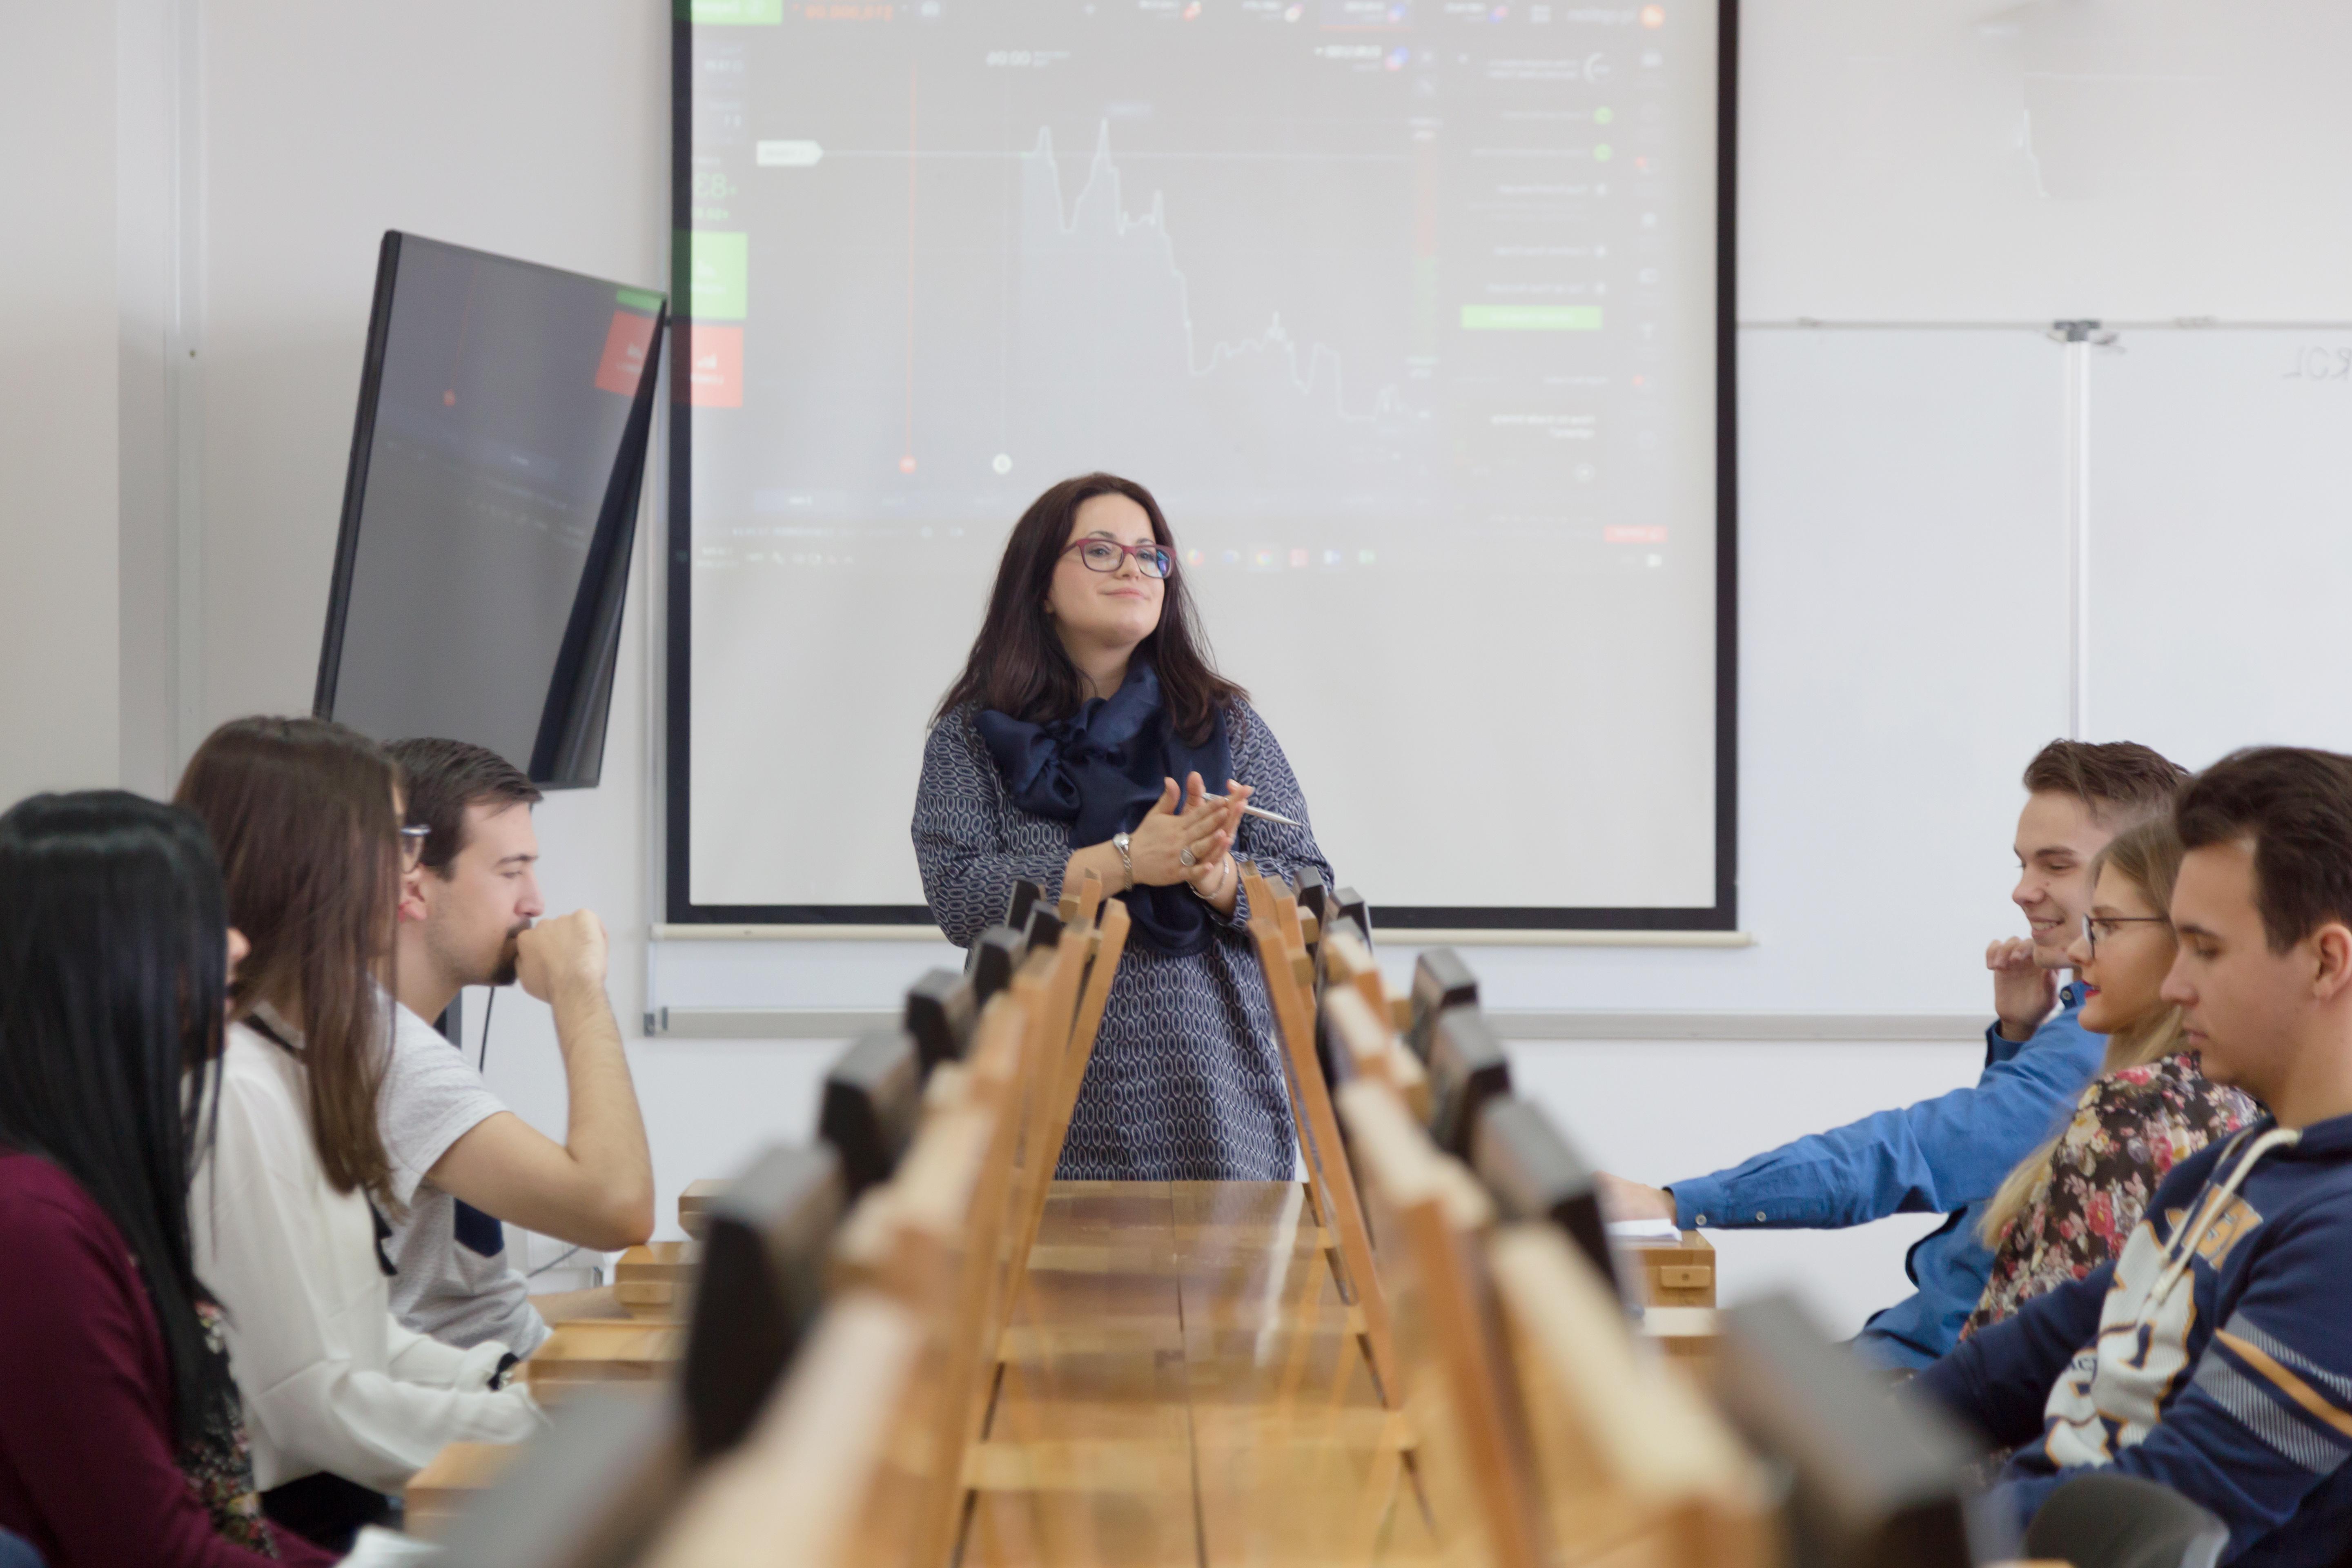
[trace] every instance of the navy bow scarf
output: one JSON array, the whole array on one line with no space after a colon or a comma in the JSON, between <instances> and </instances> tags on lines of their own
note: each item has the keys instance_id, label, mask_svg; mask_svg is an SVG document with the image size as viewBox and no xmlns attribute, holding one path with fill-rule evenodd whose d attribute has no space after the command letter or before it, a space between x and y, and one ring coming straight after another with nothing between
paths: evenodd
<instances>
[{"instance_id":1,"label":"navy bow scarf","mask_svg":"<svg viewBox=\"0 0 2352 1568\"><path fill-rule=\"evenodd\" d=\"M1118 831L1133 831L1161 796L1165 780L1198 772L1210 791L1222 791L1233 766L1223 715L1220 711L1209 737L1198 747L1182 741L1163 705L1155 670L1140 660L1132 663L1121 688L1111 698L1089 700L1069 719L1040 726L992 710L980 710L974 721L1017 806L1034 815L1071 822L1074 847L1103 843ZM1185 883L1164 887L1138 886L1124 894L1133 923L1130 936L1175 955L1203 951L1212 938L1209 910Z\"/></svg>"}]
</instances>

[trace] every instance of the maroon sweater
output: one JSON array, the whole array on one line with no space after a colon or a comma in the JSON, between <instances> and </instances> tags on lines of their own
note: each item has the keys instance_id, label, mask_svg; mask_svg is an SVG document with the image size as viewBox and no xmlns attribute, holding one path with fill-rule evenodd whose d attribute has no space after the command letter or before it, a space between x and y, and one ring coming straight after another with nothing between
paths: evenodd
<instances>
[{"instance_id":1,"label":"maroon sweater","mask_svg":"<svg viewBox=\"0 0 2352 1568\"><path fill-rule=\"evenodd\" d=\"M162 1333L121 1232L71 1177L39 1157L0 1152L0 1527L27 1539L53 1568L265 1568L270 1560L224 1541L176 1462L171 1422L171 1382ZM312 1568L335 1560L298 1539L278 1533L279 1562Z\"/></svg>"}]
</instances>

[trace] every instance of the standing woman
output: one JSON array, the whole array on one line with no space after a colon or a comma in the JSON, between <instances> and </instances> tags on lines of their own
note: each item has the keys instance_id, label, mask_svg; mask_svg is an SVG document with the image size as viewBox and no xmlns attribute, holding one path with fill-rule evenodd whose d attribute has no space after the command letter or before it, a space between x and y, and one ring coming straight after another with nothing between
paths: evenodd
<instances>
[{"instance_id":1,"label":"standing woman","mask_svg":"<svg viewBox=\"0 0 2352 1568\"><path fill-rule=\"evenodd\" d=\"M243 943L226 925L220 880L203 828L187 814L121 791L31 796L0 817L0 1530L28 1541L51 1568L260 1568L272 1561L322 1564L330 1559L297 1540L276 1538L257 1510L236 1388L221 1342L219 1312L194 1268L186 1208L191 1176L210 1129L193 1113L222 1056L225 979Z\"/></svg>"},{"instance_id":2,"label":"standing woman","mask_svg":"<svg viewBox=\"0 0 2352 1568\"><path fill-rule=\"evenodd\" d=\"M950 941L967 948L1004 912L1015 880L1034 880L1052 897L1092 869L1129 907L1132 922L1056 1174L1069 1179L1290 1179L1295 1142L1264 976L1250 939L1236 852L1275 875L1310 866L1330 875L1310 831L1242 815L1244 800L1305 824L1307 808L1280 747L1241 689L1214 671L1202 645L1168 524L1150 492L1132 481L1100 473L1063 481L1041 495L1013 528L967 667L942 700L928 739L912 831L929 909ZM1203 799L1221 785L1226 804Z\"/></svg>"},{"instance_id":3,"label":"standing woman","mask_svg":"<svg viewBox=\"0 0 2352 1568\"><path fill-rule=\"evenodd\" d=\"M449 1441L522 1441L542 1424L527 1392L502 1386L514 1358L496 1341L461 1352L402 1328L390 1314L383 1210L397 1213L374 1103L385 1068L393 1004L373 976L390 956L403 856L394 766L377 745L344 727L312 719L234 720L210 735L189 763L176 797L205 822L219 854L230 920L252 943L230 995L234 1016L211 1113L217 1125L191 1200L196 1268L226 1310L231 1355L251 1428L254 1466L268 1516L331 1550L345 1550L360 1526L387 1520L393 1493Z\"/></svg>"}]
</instances>

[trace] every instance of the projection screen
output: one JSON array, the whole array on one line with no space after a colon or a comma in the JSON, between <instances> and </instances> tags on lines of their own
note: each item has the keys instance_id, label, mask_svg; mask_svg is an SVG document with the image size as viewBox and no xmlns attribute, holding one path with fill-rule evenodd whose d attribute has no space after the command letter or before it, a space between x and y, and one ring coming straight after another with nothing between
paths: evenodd
<instances>
[{"instance_id":1,"label":"projection screen","mask_svg":"<svg viewBox=\"0 0 2352 1568\"><path fill-rule=\"evenodd\" d=\"M687 0L676 28L676 268L667 648L667 911L673 922L927 923L908 830L929 716L967 653L1011 524L1049 483L1097 468L1139 479L1160 498L1222 670L1245 686L1300 777L1322 847L1386 927L1730 929L1735 923L1731 285L1734 12L1728 0L1622 6L1454 0L916 0L916 4Z\"/></svg>"}]
</instances>

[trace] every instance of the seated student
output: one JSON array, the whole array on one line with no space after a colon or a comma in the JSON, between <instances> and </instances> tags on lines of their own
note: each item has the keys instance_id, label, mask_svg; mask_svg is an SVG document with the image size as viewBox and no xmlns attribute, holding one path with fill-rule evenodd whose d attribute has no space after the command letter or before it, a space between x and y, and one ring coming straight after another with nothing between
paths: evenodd
<instances>
[{"instance_id":1,"label":"seated student","mask_svg":"<svg viewBox=\"0 0 2352 1568\"><path fill-rule=\"evenodd\" d=\"M2023 873L2011 895L2029 920L2032 940L1994 942L1986 957L1994 973L1997 1023L1987 1030L1986 1065L1976 1085L1799 1140L1710 1175L1658 1190L1605 1175L1604 1192L1616 1216L1672 1218L1683 1227L1843 1227L1905 1212L1944 1212L1948 1223L1912 1248L1906 1265L1916 1293L1870 1319L1856 1342L1866 1353L1892 1369L1922 1367L1949 1349L1983 1291L1991 1257L1978 1232L1983 1208L2011 1168L2053 1131L2099 1066L2103 1044L2079 1023L2080 998L2071 986L2061 995L2054 978L2090 898L2087 865L2116 833L2166 809L2186 773L2145 745L2062 741L2044 746L2022 773L2029 797L2020 816L2014 851Z\"/></svg>"},{"instance_id":2,"label":"seated student","mask_svg":"<svg viewBox=\"0 0 2352 1568\"><path fill-rule=\"evenodd\" d=\"M0 1291L0 1530L27 1541L51 1568L257 1568L270 1561L323 1564L331 1559L295 1538L275 1536L257 1507L237 1391L219 1343L219 1314L193 1267L187 1210L189 1173L208 1129L184 1113L183 1069L208 1082L221 1057L226 976L244 944L226 925L220 879L202 827L187 814L122 792L32 796L0 816L0 1251L10 1284Z\"/></svg>"},{"instance_id":3,"label":"seated student","mask_svg":"<svg viewBox=\"0 0 2352 1568\"><path fill-rule=\"evenodd\" d=\"M2151 1192L2179 1162L2253 1121L2260 1110L2242 1092L2204 1077L2198 1054L2184 1043L2180 1010L2158 995L2178 948L2166 911L2182 853L2173 824L2161 818L2125 831L2100 851L2091 866L2094 891L2084 931L2067 951L2087 998L2079 1012L2082 1026L2108 1039L2100 1076L2084 1090L2067 1128L2018 1164L1988 1206L1979 1235L1996 1249L1987 1289L1962 1331L1962 1338L2012 1315L2025 1301L2086 1275L2108 1259L2137 1224Z\"/></svg>"},{"instance_id":4,"label":"seated student","mask_svg":"<svg viewBox=\"0 0 2352 1568\"><path fill-rule=\"evenodd\" d=\"M2212 1079L2241 1087L2269 1109L2268 1117L2176 1166L2112 1263L2033 1300L1922 1373L1913 1385L2001 1444L2019 1445L1990 1500L1997 1513L2021 1526L2070 1470L2106 1467L2166 1485L2217 1514L2231 1530L2222 1561L2266 1568L2336 1562L2352 1531L2352 756L2268 747L2232 754L2201 774L2182 795L2176 822L2187 850L2168 907L2180 946L2162 994L2184 1009L2186 1037Z\"/></svg>"},{"instance_id":5,"label":"seated student","mask_svg":"<svg viewBox=\"0 0 2352 1568\"><path fill-rule=\"evenodd\" d=\"M543 1316L622 1316L611 1288L533 1298L504 1253L501 1219L583 1247L614 1251L644 1242L653 1231L654 1188L649 1152L616 1021L604 992L606 937L594 914L584 910L533 926L544 908L537 887L531 808L541 793L518 768L481 746L423 738L386 748L402 772L409 826L426 828L422 854L404 877L397 941L394 1045L378 1110L395 1197L408 1210L392 1224L393 1310L408 1327L461 1347L498 1340L528 1357L548 1336ZM567 1142L558 1144L505 1109L475 1067L430 1025L467 985L508 985L520 978L528 993L551 1005L568 1088Z\"/></svg>"},{"instance_id":6,"label":"seated student","mask_svg":"<svg viewBox=\"0 0 2352 1568\"><path fill-rule=\"evenodd\" d=\"M378 747L352 731L318 720L255 718L223 724L191 758L177 795L209 827L222 867L230 918L253 944L232 991L235 1013L213 1100L197 1110L217 1126L193 1187L191 1221L197 1269L226 1311L228 1345L251 1429L254 1469L268 1516L322 1544L343 1550L360 1526L389 1517L386 1498L451 1440L522 1441L544 1424L526 1390L503 1386L514 1357L496 1341L463 1352L404 1330L389 1312L382 1210L396 1210L375 1110L391 1027L384 996L370 976L390 950L403 857L394 767Z\"/></svg>"}]
</instances>

